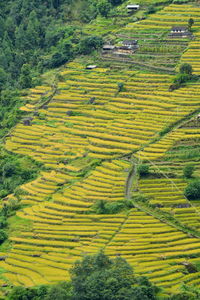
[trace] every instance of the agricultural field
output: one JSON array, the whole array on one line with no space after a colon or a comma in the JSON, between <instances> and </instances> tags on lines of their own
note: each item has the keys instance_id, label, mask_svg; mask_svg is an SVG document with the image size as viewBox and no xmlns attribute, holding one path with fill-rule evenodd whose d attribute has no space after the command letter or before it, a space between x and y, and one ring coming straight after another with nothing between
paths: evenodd
<instances>
[{"instance_id":1,"label":"agricultural field","mask_svg":"<svg viewBox=\"0 0 200 300\"><path fill-rule=\"evenodd\" d=\"M195 165L194 177L198 177L200 173L199 143L200 139L200 121L197 117L200 111L200 81L191 82L180 88L173 91L168 91L181 62L190 62L197 76L200 70L199 51L200 24L198 20L200 13L200 7L192 3L187 5L171 4L148 16L145 20L129 22L120 27L118 23L112 28L97 20L84 28L86 33L98 24L101 29L100 35L112 32L118 42L126 38L135 38L139 40L140 47L137 53L125 61L98 55L98 67L88 71L82 57L60 67L54 85L37 86L28 91L27 102L21 109L25 115L5 138L4 146L7 151L30 157L43 166L38 178L22 185L19 191L2 200L4 204L10 199L20 199L21 209L16 212L18 220L26 220L29 225L19 232L9 231L10 246L7 251L5 260L0 261L2 284L30 287L45 284L53 284L69 278L69 270L74 262L85 255L97 253L101 248L111 257L121 255L133 266L135 273L146 276L167 293L177 292L183 283L200 286L200 270L189 272L187 265L199 266L200 262L200 202L188 200L184 195L184 190L188 182L183 175L183 167L189 163ZM131 200L138 192L148 198L148 205L138 203L117 213L98 214L94 209L97 203L103 201L110 203ZM179 25L186 25L190 17L194 18L194 39L169 40L168 34L171 27L179 21ZM139 177L133 171L138 165L144 163L150 167L150 176ZM147 6L151 1L138 1Z\"/></svg>"}]
</instances>

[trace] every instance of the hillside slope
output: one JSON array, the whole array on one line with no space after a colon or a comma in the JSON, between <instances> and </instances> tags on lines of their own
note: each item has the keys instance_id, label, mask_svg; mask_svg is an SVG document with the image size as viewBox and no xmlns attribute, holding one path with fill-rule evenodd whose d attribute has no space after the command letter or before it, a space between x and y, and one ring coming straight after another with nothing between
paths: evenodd
<instances>
[{"instance_id":1,"label":"hillside slope","mask_svg":"<svg viewBox=\"0 0 200 300\"><path fill-rule=\"evenodd\" d=\"M32 222L24 230L17 234L11 230L10 240L13 245L0 265L5 271L1 280L17 285L32 286L42 284L51 284L70 277L68 271L75 260L85 254L94 253L103 248L110 256L121 255L129 261L137 274L143 274L167 292L175 292L183 283L200 285L200 269L190 273L187 266L200 264L200 234L199 230L200 210L198 202L188 202L183 193L186 182L181 173L184 164L191 162L197 166L195 176L199 176L199 153L191 158L181 155L181 145L193 145L199 152L200 124L195 119L200 109L200 82L196 81L172 92L168 91L179 63L184 61L192 64L195 74L199 74L200 70L199 65L200 7L193 4L183 5L172 4L145 19L106 32L113 41L119 42L125 38L135 37L140 41L140 49L135 55L126 59L99 55L79 58L55 71L57 78L52 86L44 85L30 90L26 105L21 108L29 118L31 127L21 121L11 131L5 142L5 148L9 151L30 157L44 165L44 170L37 179L20 187L20 199L25 208L17 212L17 216ZM151 207L136 201L134 208L115 214L97 214L91 211L91 206L99 200L114 201L122 201L135 195L138 191L134 185L127 188L128 179L134 165L143 163L149 164L152 176L134 180L138 190L150 198ZM167 35L172 25L186 25L190 16L195 19L194 30L195 40L170 40ZM91 71L86 69L86 59L91 63L96 63L99 67ZM82 29L87 31L98 28L98 20ZM124 88L119 90L119 82ZM9 195L11 200L16 195Z\"/></svg>"}]
</instances>

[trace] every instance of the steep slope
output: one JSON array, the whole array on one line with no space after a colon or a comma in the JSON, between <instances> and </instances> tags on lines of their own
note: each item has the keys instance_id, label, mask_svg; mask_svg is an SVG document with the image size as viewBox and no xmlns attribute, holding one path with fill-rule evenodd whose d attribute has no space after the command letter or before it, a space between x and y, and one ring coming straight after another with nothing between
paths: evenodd
<instances>
[{"instance_id":1,"label":"steep slope","mask_svg":"<svg viewBox=\"0 0 200 300\"><path fill-rule=\"evenodd\" d=\"M169 93L169 86L174 78L166 67L158 65L156 70L144 64L144 71L148 67L156 73L142 72L128 68L112 69L112 61L109 67L100 67L88 71L80 60L68 64L58 71L59 79L52 87L45 86L30 90L29 103L21 108L30 118L30 127L22 121L10 132L10 136L6 138L5 146L7 150L29 156L42 163L46 169L37 180L21 186L21 203L28 206L17 212L18 217L32 221L32 226L18 236L14 235L9 238L13 243L5 261L0 264L5 270L4 277L15 285L31 286L46 283L53 283L69 277L68 271L72 263L78 258L87 253L95 253L102 248L111 256L121 254L131 263L138 274L145 274L155 283L169 291L177 289L184 282L198 285L200 280L200 272L189 273L184 264L193 264L200 260L198 223L199 213L197 208L178 207L178 205L188 203L183 195L184 181L179 178L149 179L139 181L139 189L145 194L153 196L152 204L161 204L160 213L162 217L162 210L171 211L183 228L165 219L157 217L149 211L133 208L127 212L105 215L87 214L91 206L99 200L116 201L125 199L126 181L136 157L156 167L169 149L176 143L189 138L199 138L200 132L198 126L194 129L184 127L185 118L193 117L199 112L200 82L191 85ZM200 15L200 8L192 5L170 5L160 12L141 22L130 24L118 30L117 34L141 35L157 28L165 34L180 16L180 24L186 24L189 17ZM194 45L198 47L198 31L197 39L191 42L180 60L190 55ZM198 58L190 62L198 75ZM193 237L183 226L193 226ZM195 224L188 224L187 212ZM198 20L195 24L195 30L200 31ZM123 84L124 89L120 90L118 83ZM169 133L165 133L166 128L172 128ZM171 209L171 202L177 206ZM167 171L161 167L162 173Z\"/></svg>"}]
</instances>

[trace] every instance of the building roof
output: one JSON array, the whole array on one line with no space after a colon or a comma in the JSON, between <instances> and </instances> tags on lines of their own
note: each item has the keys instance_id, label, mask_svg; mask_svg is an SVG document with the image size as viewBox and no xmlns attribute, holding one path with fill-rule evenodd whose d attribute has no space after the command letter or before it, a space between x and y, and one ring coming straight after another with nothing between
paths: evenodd
<instances>
[{"instance_id":1,"label":"building roof","mask_svg":"<svg viewBox=\"0 0 200 300\"><path fill-rule=\"evenodd\" d=\"M103 50L107 50L105 49L111 50L115 49L115 46L113 45L106 44L103 46Z\"/></svg>"},{"instance_id":2,"label":"building roof","mask_svg":"<svg viewBox=\"0 0 200 300\"><path fill-rule=\"evenodd\" d=\"M124 40L123 43L123 45L135 45L139 42L136 40Z\"/></svg>"},{"instance_id":3,"label":"building roof","mask_svg":"<svg viewBox=\"0 0 200 300\"><path fill-rule=\"evenodd\" d=\"M176 26L172 27L173 28L170 30L175 31L181 30L188 31L188 28L185 26Z\"/></svg>"},{"instance_id":4,"label":"building roof","mask_svg":"<svg viewBox=\"0 0 200 300\"><path fill-rule=\"evenodd\" d=\"M93 69L97 67L97 65L90 65L86 66L86 69Z\"/></svg>"},{"instance_id":5,"label":"building roof","mask_svg":"<svg viewBox=\"0 0 200 300\"><path fill-rule=\"evenodd\" d=\"M121 46L117 47L117 50L130 50L132 49L128 46Z\"/></svg>"},{"instance_id":6,"label":"building roof","mask_svg":"<svg viewBox=\"0 0 200 300\"><path fill-rule=\"evenodd\" d=\"M133 9L141 7L139 6L141 5L132 4L131 5L127 5L127 9Z\"/></svg>"}]
</instances>

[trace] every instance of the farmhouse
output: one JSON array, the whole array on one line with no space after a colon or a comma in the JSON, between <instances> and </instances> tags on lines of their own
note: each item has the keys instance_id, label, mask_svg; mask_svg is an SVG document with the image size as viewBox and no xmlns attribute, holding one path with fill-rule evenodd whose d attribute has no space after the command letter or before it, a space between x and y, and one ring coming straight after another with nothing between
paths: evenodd
<instances>
[{"instance_id":1,"label":"farmhouse","mask_svg":"<svg viewBox=\"0 0 200 300\"><path fill-rule=\"evenodd\" d=\"M125 40L122 42L124 46L134 46L138 44L138 41L136 40Z\"/></svg>"},{"instance_id":2,"label":"farmhouse","mask_svg":"<svg viewBox=\"0 0 200 300\"><path fill-rule=\"evenodd\" d=\"M115 48L115 46L113 45L105 44L103 47L103 51L113 51Z\"/></svg>"},{"instance_id":3,"label":"farmhouse","mask_svg":"<svg viewBox=\"0 0 200 300\"><path fill-rule=\"evenodd\" d=\"M140 5L132 4L131 5L127 5L127 7L126 7L129 13L131 13L138 10L140 7Z\"/></svg>"},{"instance_id":4,"label":"farmhouse","mask_svg":"<svg viewBox=\"0 0 200 300\"><path fill-rule=\"evenodd\" d=\"M169 37L181 37L185 38L183 37L189 37L193 35L191 33L186 26L174 26L174 28L173 26L169 35Z\"/></svg>"},{"instance_id":5,"label":"farmhouse","mask_svg":"<svg viewBox=\"0 0 200 300\"><path fill-rule=\"evenodd\" d=\"M122 42L123 46L127 47L133 51L137 49L138 49L138 41L136 40L125 40Z\"/></svg>"}]
</instances>

